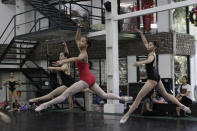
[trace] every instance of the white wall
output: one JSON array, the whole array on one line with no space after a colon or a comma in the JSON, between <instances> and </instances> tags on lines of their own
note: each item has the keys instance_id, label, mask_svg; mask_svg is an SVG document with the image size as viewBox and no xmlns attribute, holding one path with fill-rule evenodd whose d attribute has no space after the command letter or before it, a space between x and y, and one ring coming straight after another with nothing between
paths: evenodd
<instances>
[{"instance_id":1,"label":"white wall","mask_svg":"<svg viewBox=\"0 0 197 131\"><path fill-rule=\"evenodd\" d=\"M136 62L136 56L127 56L127 60L128 72L128 83L138 82L137 81L137 71L136 67L133 66L134 62Z\"/></svg>"},{"instance_id":2,"label":"white wall","mask_svg":"<svg viewBox=\"0 0 197 131\"><path fill-rule=\"evenodd\" d=\"M196 53L195 55L190 57L190 71L191 75L190 73L191 82L192 92L192 96L193 100L195 100L194 97L194 88L196 84L197 86L197 63L196 65L197 61L197 52ZM196 41L194 42L196 43L195 46L197 43L197 29L196 25L195 27L193 23L192 25L190 21L190 23L189 27L190 25L189 31L190 29L190 34L194 36ZM193 7L190 7L190 9L191 11ZM197 51L197 47L196 46L196 51Z\"/></svg>"},{"instance_id":3,"label":"white wall","mask_svg":"<svg viewBox=\"0 0 197 131\"><path fill-rule=\"evenodd\" d=\"M0 20L1 18L0 23L0 36L2 34L5 29L5 28L11 19L15 14L15 5L2 4L1 0L0 3ZM0 44L2 44L2 42L0 39ZM10 29L11 31L11 28Z\"/></svg>"},{"instance_id":4,"label":"white wall","mask_svg":"<svg viewBox=\"0 0 197 131\"><path fill-rule=\"evenodd\" d=\"M193 56L191 56L190 59L190 72L191 70L190 75L191 84L191 88L192 92L191 90L192 95L192 99L195 100L194 97L194 88L196 84L197 86L197 81L196 83L197 79L196 77L197 77L196 75L197 73L196 67L197 69L196 61L197 63L197 56L195 55ZM197 42L196 43L197 45Z\"/></svg>"},{"instance_id":5,"label":"white wall","mask_svg":"<svg viewBox=\"0 0 197 131\"><path fill-rule=\"evenodd\" d=\"M159 61L158 60L159 64L158 62L159 68L159 73L161 78L172 78L172 65L171 67L172 63L172 55L168 54L160 54L158 59Z\"/></svg>"}]
</instances>

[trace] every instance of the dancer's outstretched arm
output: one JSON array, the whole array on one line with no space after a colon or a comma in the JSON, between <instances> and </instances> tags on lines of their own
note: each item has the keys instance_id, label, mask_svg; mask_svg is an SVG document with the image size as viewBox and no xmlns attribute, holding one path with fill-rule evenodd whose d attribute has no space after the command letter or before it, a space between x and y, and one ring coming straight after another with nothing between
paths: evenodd
<instances>
[{"instance_id":1,"label":"dancer's outstretched arm","mask_svg":"<svg viewBox=\"0 0 197 131\"><path fill-rule=\"evenodd\" d=\"M68 63L76 61L80 61L84 60L87 56L87 53L79 53L81 54L77 57L73 57L66 59L57 61L52 64L59 66L57 65L61 65L65 63Z\"/></svg>"},{"instance_id":2,"label":"dancer's outstretched arm","mask_svg":"<svg viewBox=\"0 0 197 131\"><path fill-rule=\"evenodd\" d=\"M143 61L139 61L134 63L134 67L135 65L136 67L142 65L142 64L146 64L150 63L154 60L154 56L153 55L149 55L147 59Z\"/></svg>"},{"instance_id":3,"label":"dancer's outstretched arm","mask_svg":"<svg viewBox=\"0 0 197 131\"><path fill-rule=\"evenodd\" d=\"M64 48L64 52L68 54L69 54L69 52L66 41L63 41Z\"/></svg>"},{"instance_id":4,"label":"dancer's outstretched arm","mask_svg":"<svg viewBox=\"0 0 197 131\"><path fill-rule=\"evenodd\" d=\"M78 26L77 29L77 31L75 39L77 46L77 47L79 47L79 45L81 37L81 24L76 25ZM78 48L79 49L80 52L80 49Z\"/></svg>"},{"instance_id":5,"label":"dancer's outstretched arm","mask_svg":"<svg viewBox=\"0 0 197 131\"><path fill-rule=\"evenodd\" d=\"M66 64L62 65L64 66L58 67L48 67L48 70L55 70L60 71L64 71L68 70L68 65Z\"/></svg>"},{"instance_id":6,"label":"dancer's outstretched arm","mask_svg":"<svg viewBox=\"0 0 197 131\"><path fill-rule=\"evenodd\" d=\"M147 49L148 47L148 42L144 34L138 29L135 30L140 34L140 35L144 44Z\"/></svg>"}]
</instances>

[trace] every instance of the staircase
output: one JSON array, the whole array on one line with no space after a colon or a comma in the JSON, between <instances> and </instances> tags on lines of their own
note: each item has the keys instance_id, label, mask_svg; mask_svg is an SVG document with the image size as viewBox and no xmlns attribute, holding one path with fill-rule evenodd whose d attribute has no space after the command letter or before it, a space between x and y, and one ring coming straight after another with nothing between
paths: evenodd
<instances>
[{"instance_id":1,"label":"staircase","mask_svg":"<svg viewBox=\"0 0 197 131\"><path fill-rule=\"evenodd\" d=\"M3 66L10 65L14 65L18 67L21 71L31 82L36 88L40 90L45 87L43 86L49 86L45 84L45 83L49 81L49 76L48 72L43 69L43 68L39 66L32 60L30 60L30 56L31 56L34 50L39 44L38 42L34 41L28 41L18 40L14 38L11 42L7 47L3 53L0 58L0 65L5 65Z\"/></svg>"},{"instance_id":2,"label":"staircase","mask_svg":"<svg viewBox=\"0 0 197 131\"><path fill-rule=\"evenodd\" d=\"M76 26L76 24L67 14L66 16L66 11L63 9L61 9L62 5L61 0L59 0L59 9L56 8L53 4L54 3L50 3L50 0L27 0L25 1L29 4L35 9L50 20L52 26Z\"/></svg>"},{"instance_id":3,"label":"staircase","mask_svg":"<svg viewBox=\"0 0 197 131\"><path fill-rule=\"evenodd\" d=\"M14 38L13 39L7 47L3 53L0 58L1 65L19 65L17 66L22 67L27 59L30 57L34 50L39 44L38 42L34 41L28 41L18 40Z\"/></svg>"},{"instance_id":4,"label":"staircase","mask_svg":"<svg viewBox=\"0 0 197 131\"><path fill-rule=\"evenodd\" d=\"M41 90L45 88L48 88L49 82L49 76L48 72L41 67L36 64L35 62L31 61L27 61L25 64L26 68L22 68L21 70L24 75L32 82L35 87L37 87L37 89ZM30 64L31 64L31 67L27 65Z\"/></svg>"},{"instance_id":5,"label":"staircase","mask_svg":"<svg viewBox=\"0 0 197 131\"><path fill-rule=\"evenodd\" d=\"M43 87L48 85L45 83L49 80L49 76L48 72L43 69L30 59L34 50L42 41L46 40L48 41L53 38L60 39L62 38L61 34L67 33L67 37L71 37L71 30L74 31L76 30L76 23L72 19L72 14L67 12L67 8L65 5L66 3L73 4L77 4L76 1L74 0L26 0L27 3L33 7L33 9L25 12L14 15L8 24L3 32L0 37L0 44L3 49L1 48L0 61L0 67L7 68L8 66L12 68L19 68L24 75L34 84L34 86L40 89L45 88ZM46 26L42 27L42 22L45 18L50 23ZM21 18L30 18L25 20L24 19L24 23L18 23L17 19ZM22 33L17 30L24 26L26 28ZM93 18L94 16L87 11L89 16L89 20ZM31 18L25 16L30 15L26 13L35 14ZM36 16L37 12L41 13L44 16ZM52 27L57 27L61 29L59 32ZM82 9L86 6L78 4ZM29 66L28 63L32 63ZM95 16L96 17L98 20L98 16ZM90 21L87 22L90 23ZM35 36L36 33L36 38Z\"/></svg>"}]
</instances>

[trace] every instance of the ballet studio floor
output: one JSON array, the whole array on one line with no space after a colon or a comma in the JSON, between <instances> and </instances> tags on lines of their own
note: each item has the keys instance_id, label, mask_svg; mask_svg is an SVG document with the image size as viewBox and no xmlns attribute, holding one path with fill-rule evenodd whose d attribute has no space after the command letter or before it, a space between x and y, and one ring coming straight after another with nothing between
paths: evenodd
<instances>
[{"instance_id":1,"label":"ballet studio floor","mask_svg":"<svg viewBox=\"0 0 197 131\"><path fill-rule=\"evenodd\" d=\"M0 131L197 131L197 118L188 117L186 118L166 117L150 117L134 116L130 118L126 124L120 125L119 122L121 115L111 115L99 113L85 112L76 112L54 111L52 112L44 112L40 113L30 112L16 112L8 113L12 120L12 124L5 124L0 122Z\"/></svg>"}]
</instances>

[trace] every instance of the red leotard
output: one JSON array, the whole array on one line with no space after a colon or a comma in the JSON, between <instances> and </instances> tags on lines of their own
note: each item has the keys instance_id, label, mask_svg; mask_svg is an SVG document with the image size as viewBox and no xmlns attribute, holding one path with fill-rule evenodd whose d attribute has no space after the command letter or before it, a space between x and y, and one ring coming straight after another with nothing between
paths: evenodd
<instances>
[{"instance_id":1,"label":"red leotard","mask_svg":"<svg viewBox=\"0 0 197 131\"><path fill-rule=\"evenodd\" d=\"M86 82L89 86L89 87L94 86L92 85L96 82L95 78L91 72L90 72L88 63L84 63L79 61L76 62L77 65L80 77L80 80L82 80Z\"/></svg>"}]
</instances>

